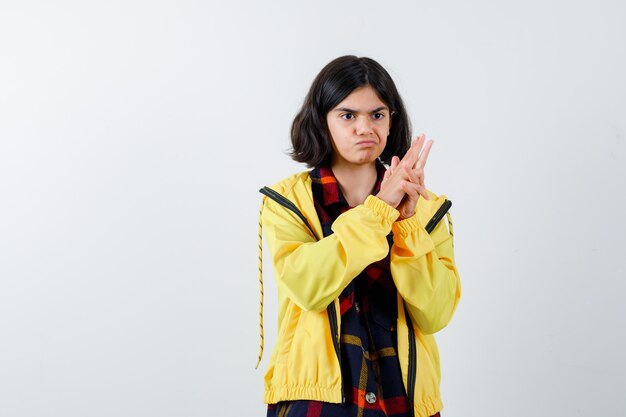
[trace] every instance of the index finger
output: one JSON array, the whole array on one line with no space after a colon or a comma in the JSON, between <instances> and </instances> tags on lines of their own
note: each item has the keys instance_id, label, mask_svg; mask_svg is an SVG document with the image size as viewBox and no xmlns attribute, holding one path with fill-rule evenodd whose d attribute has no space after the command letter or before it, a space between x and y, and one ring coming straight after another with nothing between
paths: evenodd
<instances>
[{"instance_id":1,"label":"index finger","mask_svg":"<svg viewBox=\"0 0 626 417\"><path fill-rule=\"evenodd\" d=\"M411 146L401 161L406 161L409 165L410 168L414 168L419 158L420 151L422 147L425 136L422 132L411 144Z\"/></svg>"},{"instance_id":2,"label":"index finger","mask_svg":"<svg viewBox=\"0 0 626 417\"><path fill-rule=\"evenodd\" d=\"M422 168L425 166L428 156L430 150L434 142L433 140L428 140L430 141L427 141L421 154L420 155L418 160L416 164L416 168Z\"/></svg>"}]
</instances>

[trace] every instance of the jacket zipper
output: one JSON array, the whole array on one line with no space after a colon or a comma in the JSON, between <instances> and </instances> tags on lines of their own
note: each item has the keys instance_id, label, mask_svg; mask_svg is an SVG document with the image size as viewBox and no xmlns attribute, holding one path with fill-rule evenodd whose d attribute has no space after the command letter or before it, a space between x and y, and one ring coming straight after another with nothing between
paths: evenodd
<instances>
[{"instance_id":1,"label":"jacket zipper","mask_svg":"<svg viewBox=\"0 0 626 417\"><path fill-rule=\"evenodd\" d=\"M330 324L335 351L339 364L341 373L341 362L340 341L340 337L339 330L336 317L336 310L335 305L333 300L329 305L327 309L327 313L329 317ZM345 403L346 399L342 383L342 403Z\"/></svg>"},{"instance_id":2,"label":"jacket zipper","mask_svg":"<svg viewBox=\"0 0 626 417\"><path fill-rule=\"evenodd\" d=\"M408 364L408 391L407 393L411 415L414 415L414 408L416 377L416 349L415 334L411 319L406 304L404 307L408 330L409 353ZM288 199L269 187L263 187L259 191L283 206L291 210L302 220L312 233L315 238L319 240L314 231L301 211ZM339 336L339 331L336 316L334 301L329 304L327 309L335 351L341 370L341 358ZM432 217L425 227L427 232L431 233L451 207L452 202L446 199L442 205ZM342 385L342 403L345 403L345 397Z\"/></svg>"},{"instance_id":3,"label":"jacket zipper","mask_svg":"<svg viewBox=\"0 0 626 417\"><path fill-rule=\"evenodd\" d=\"M406 304L404 307L406 320L408 329L409 355L408 362L408 383L407 391L410 413L414 416L415 387L416 383L416 346L414 329L412 323Z\"/></svg>"},{"instance_id":4,"label":"jacket zipper","mask_svg":"<svg viewBox=\"0 0 626 417\"><path fill-rule=\"evenodd\" d=\"M435 227L447 212L452 205L451 201L446 199L439 209L437 211L430 220L425 227L426 231L430 234Z\"/></svg>"}]
</instances>

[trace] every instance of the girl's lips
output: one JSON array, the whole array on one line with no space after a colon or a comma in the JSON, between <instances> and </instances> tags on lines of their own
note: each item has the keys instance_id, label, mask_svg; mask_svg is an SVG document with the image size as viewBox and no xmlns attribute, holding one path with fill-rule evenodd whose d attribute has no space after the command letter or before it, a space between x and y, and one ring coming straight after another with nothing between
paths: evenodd
<instances>
[{"instance_id":1,"label":"girl's lips","mask_svg":"<svg viewBox=\"0 0 626 417\"><path fill-rule=\"evenodd\" d=\"M356 145L361 146L365 146L369 147L377 145L375 141L361 141L356 143L358 144Z\"/></svg>"}]
</instances>

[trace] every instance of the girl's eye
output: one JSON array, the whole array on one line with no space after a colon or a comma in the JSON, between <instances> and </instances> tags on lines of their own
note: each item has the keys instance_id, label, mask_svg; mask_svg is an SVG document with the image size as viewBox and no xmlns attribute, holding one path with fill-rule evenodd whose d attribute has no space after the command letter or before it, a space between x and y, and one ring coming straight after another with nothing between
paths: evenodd
<instances>
[{"instance_id":1,"label":"girl's eye","mask_svg":"<svg viewBox=\"0 0 626 417\"><path fill-rule=\"evenodd\" d=\"M382 120L384 118L384 114L380 113L377 113L373 114L374 121L375 120Z\"/></svg>"},{"instance_id":2,"label":"girl's eye","mask_svg":"<svg viewBox=\"0 0 626 417\"><path fill-rule=\"evenodd\" d=\"M341 115L342 118L346 120L351 120L355 117L353 116L355 115L349 113Z\"/></svg>"}]
</instances>

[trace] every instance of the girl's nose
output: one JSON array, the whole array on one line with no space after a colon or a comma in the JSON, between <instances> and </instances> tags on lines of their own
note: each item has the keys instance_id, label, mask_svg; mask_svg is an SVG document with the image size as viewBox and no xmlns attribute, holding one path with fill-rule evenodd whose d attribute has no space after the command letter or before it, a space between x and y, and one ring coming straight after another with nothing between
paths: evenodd
<instances>
[{"instance_id":1,"label":"girl's nose","mask_svg":"<svg viewBox=\"0 0 626 417\"><path fill-rule=\"evenodd\" d=\"M373 132L373 122L367 116L363 117L362 116L357 118L356 125L356 133L360 135L367 134L369 134Z\"/></svg>"}]
</instances>

